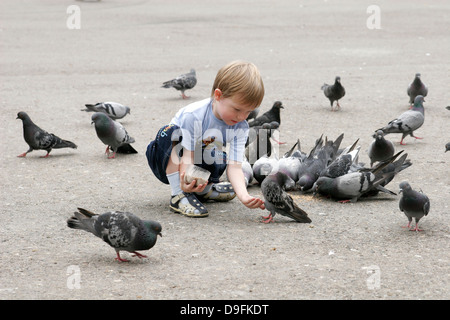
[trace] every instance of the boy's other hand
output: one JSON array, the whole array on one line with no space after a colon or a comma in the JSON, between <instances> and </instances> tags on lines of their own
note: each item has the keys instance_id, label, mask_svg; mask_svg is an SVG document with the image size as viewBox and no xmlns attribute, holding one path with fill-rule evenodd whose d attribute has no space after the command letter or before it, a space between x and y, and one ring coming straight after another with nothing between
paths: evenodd
<instances>
[{"instance_id":1,"label":"boy's other hand","mask_svg":"<svg viewBox=\"0 0 450 320\"><path fill-rule=\"evenodd\" d=\"M185 172L181 172L180 177L180 186L183 191L188 193L201 192L202 192L207 185L209 183L206 183L196 186L197 179L192 181L189 184L185 182Z\"/></svg>"}]
</instances>

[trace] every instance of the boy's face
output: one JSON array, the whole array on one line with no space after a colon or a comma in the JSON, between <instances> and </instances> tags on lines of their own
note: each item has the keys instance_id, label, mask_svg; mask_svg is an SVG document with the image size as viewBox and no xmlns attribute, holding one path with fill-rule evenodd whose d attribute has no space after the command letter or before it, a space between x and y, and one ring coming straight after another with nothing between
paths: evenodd
<instances>
[{"instance_id":1,"label":"boy's face","mask_svg":"<svg viewBox=\"0 0 450 320\"><path fill-rule=\"evenodd\" d=\"M246 120L251 111L253 111L255 107L241 104L239 97L233 97L225 98L222 93L220 89L216 89L214 93L213 111L215 116L219 119L223 121L228 125L234 125L244 120Z\"/></svg>"}]
</instances>

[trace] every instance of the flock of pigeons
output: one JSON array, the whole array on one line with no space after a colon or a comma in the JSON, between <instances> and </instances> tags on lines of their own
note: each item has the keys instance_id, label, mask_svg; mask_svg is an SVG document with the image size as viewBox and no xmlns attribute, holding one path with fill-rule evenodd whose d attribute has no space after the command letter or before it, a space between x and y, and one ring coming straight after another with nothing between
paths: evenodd
<instances>
[{"instance_id":1,"label":"flock of pigeons","mask_svg":"<svg viewBox=\"0 0 450 320\"><path fill-rule=\"evenodd\" d=\"M340 149L343 133L334 140L323 139L323 135L316 140L316 144L308 154L301 150L300 139L296 142L292 148L280 158L272 144L280 142L273 139L273 131L281 125L280 110L284 107L280 101L276 101L270 110L258 117L258 109L248 117L249 125L254 132L250 134L243 166L244 174L247 186L254 181L261 187L267 209L270 213L267 217L263 217L265 223L271 222L277 213L288 217L302 223L310 223L311 220L306 212L297 205L286 191L299 190L305 193L310 192L315 196L318 194L342 202L356 202L361 198L375 196L380 192L397 195L386 187L398 173L412 165L412 163L402 151L395 153L395 145L384 137L388 134L395 133L403 134L399 145L405 145L404 140L408 135L417 139L422 139L413 133L424 124L424 98L428 93L428 89L421 79L421 75L417 73L413 81L406 89L411 107L385 126L374 131L373 140L367 150L370 161L370 167L358 161L361 148L358 144L359 139L349 146ZM411 230L420 231L418 221L429 213L430 205L429 198L421 191L413 190L408 182L401 182L400 187L401 196L398 207L407 216L409 229L414 217L415 227ZM339 100L345 96L345 90L341 82L341 78L337 75L334 84L330 85L325 83L321 88L330 102L332 112L340 109ZM257 156L253 164L247 160L260 154L261 150L267 151L261 157ZM449 150L450 143L446 143L446 151Z\"/></svg>"},{"instance_id":2,"label":"flock of pigeons","mask_svg":"<svg viewBox=\"0 0 450 320\"><path fill-rule=\"evenodd\" d=\"M270 110L258 117L259 108L250 114L247 120L251 129L246 148L246 158L242 164L247 187L255 180L260 185L269 215L262 220L267 223L272 221L277 213L291 218L302 223L312 222L307 213L297 205L286 191L297 190L318 194L335 199L341 202L356 201L360 198L374 196L381 192L396 195L385 186L399 173L413 164L402 151L395 153L394 143L384 138L387 133L402 133L401 145L407 135L420 139L412 134L424 124L424 111L423 102L428 90L420 78L420 74L416 74L414 81L408 86L407 93L410 98L411 108L374 133L374 139L368 149L370 168L357 161L361 147L357 145L359 139L346 148L339 148L344 135L342 134L334 140L323 139L323 135L316 140L316 144L308 154L301 151L300 139L281 157L277 156L273 143L283 143L276 140L273 134L281 124L280 111L284 106L280 101L276 101ZM150 220L143 220L129 212L112 211L101 214L96 214L85 209L80 208L67 221L68 227L89 232L102 239L116 250L116 260L129 261L120 257L120 251L128 251L140 258L147 257L137 252L150 249L155 245L158 235L162 236L160 223ZM91 119L95 127L97 136L107 147L105 152L110 159L115 158L116 153L138 153L131 145L135 141L118 120L130 113L130 107L114 102L103 102L95 104L86 104L82 111L93 112ZM43 158L48 157L52 149L65 148L78 148L75 143L61 138L38 127L24 111L17 113L17 119L22 119L24 140L30 148L17 157L24 157L34 150L44 150L48 153ZM401 182L400 187L401 197L398 208L408 217L408 229L415 218L415 228L410 230L419 231L418 221L429 213L430 201L424 193L412 189L408 182ZM174 88L181 92L182 99L186 99L185 91L194 87L197 82L195 70L191 68L190 72L163 83L163 88ZM334 84L330 85L325 83L321 88L330 102L332 112L340 109L339 100L346 95L340 77L336 77ZM258 156L252 165L248 160L250 155L260 155L260 150L266 151L262 156ZM450 150L450 141L446 146L446 151Z\"/></svg>"}]
</instances>

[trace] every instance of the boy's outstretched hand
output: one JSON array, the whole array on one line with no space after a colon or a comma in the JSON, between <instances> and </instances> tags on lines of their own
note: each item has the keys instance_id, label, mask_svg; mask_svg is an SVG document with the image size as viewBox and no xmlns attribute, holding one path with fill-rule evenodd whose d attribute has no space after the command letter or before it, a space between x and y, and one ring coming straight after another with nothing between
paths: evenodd
<instances>
[{"instance_id":1,"label":"boy's outstretched hand","mask_svg":"<svg viewBox=\"0 0 450 320\"><path fill-rule=\"evenodd\" d=\"M249 196L242 199L241 198L241 202L247 207L251 209L254 209L259 208L263 210L265 210L265 208L264 201L259 198L248 195Z\"/></svg>"}]
</instances>

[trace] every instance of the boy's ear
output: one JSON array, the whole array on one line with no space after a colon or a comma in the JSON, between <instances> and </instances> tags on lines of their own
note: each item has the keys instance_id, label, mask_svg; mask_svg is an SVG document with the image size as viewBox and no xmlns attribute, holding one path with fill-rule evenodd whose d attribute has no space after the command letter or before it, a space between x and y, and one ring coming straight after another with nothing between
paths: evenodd
<instances>
[{"instance_id":1,"label":"boy's ear","mask_svg":"<svg viewBox=\"0 0 450 320\"><path fill-rule=\"evenodd\" d=\"M217 88L216 88L214 92L214 97L216 100L220 100L221 99L223 95L221 90Z\"/></svg>"}]
</instances>

